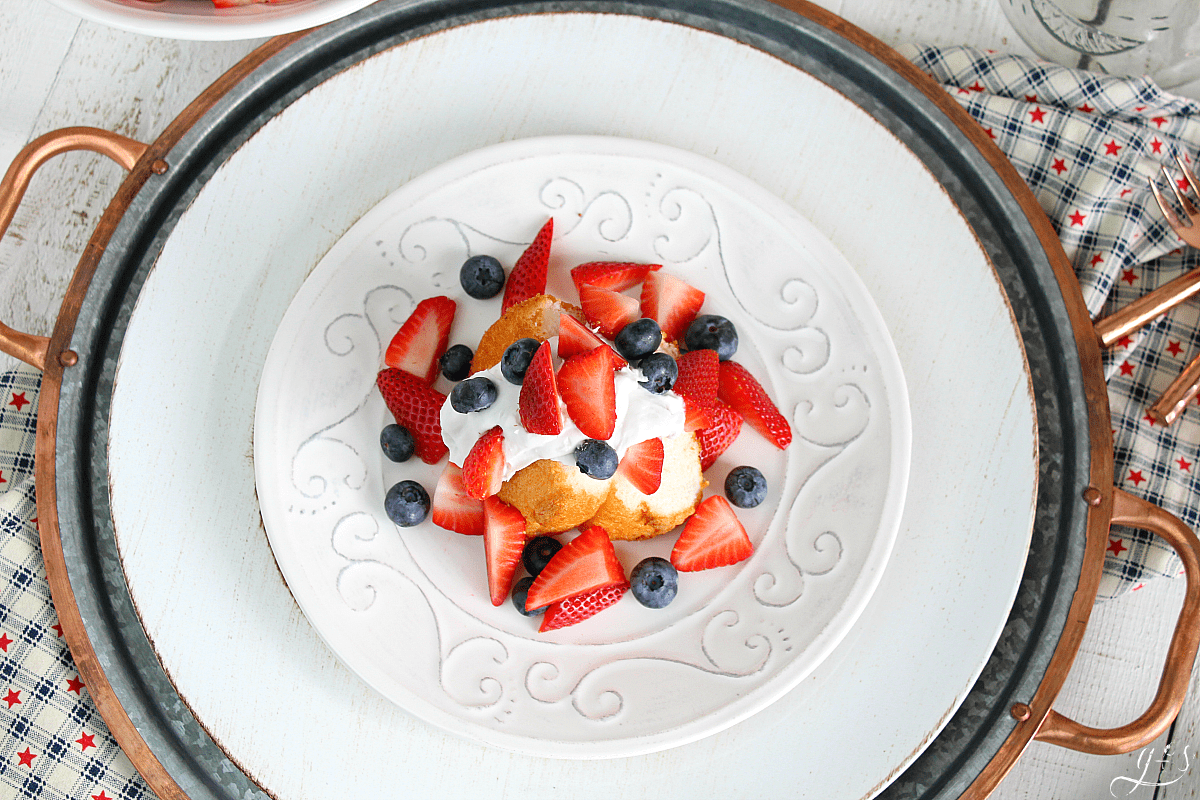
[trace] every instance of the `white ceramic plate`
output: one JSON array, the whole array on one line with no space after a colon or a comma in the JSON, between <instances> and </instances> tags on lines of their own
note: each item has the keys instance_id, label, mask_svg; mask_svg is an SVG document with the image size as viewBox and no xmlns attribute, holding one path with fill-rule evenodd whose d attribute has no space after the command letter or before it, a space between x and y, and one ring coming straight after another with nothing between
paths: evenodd
<instances>
[{"instance_id":1,"label":"white ceramic plate","mask_svg":"<svg viewBox=\"0 0 1200 800\"><path fill-rule=\"evenodd\" d=\"M278 328L262 378L255 427L256 484L271 546L290 588L313 625L346 663L379 691L416 715L482 741L539 755L586 757L619 756L681 744L731 724L778 698L821 662L854 623L878 582L899 526L910 456L910 426L903 374L885 326L853 269L815 228L784 203L728 168L686 152L651 143L604 137L544 137L496 145L459 157L403 186L354 225L309 276ZM746 426L738 441L706 474L713 494L733 465L754 463L769 477L770 499L757 509L738 511L757 549L751 559L732 567L682 575L680 595L666 610L646 610L629 595L604 613L573 627L538 635L537 622L489 601L482 539L446 532L429 521L405 530L389 522L381 503L388 485L412 477L433 492L443 464L391 463L379 452L378 431L391 419L373 385L383 348L419 299L445 293L459 302L451 339L473 346L499 314L500 299L473 301L458 285L458 268L469 255L491 253L510 266L549 215L555 219L549 292L577 303L567 270L591 259L654 262L707 293L703 311L728 315L740 332L737 359L758 376L795 428L795 442L782 452ZM626 571L647 555L668 556L676 535L617 546Z\"/></svg>"},{"instance_id":2,"label":"white ceramic plate","mask_svg":"<svg viewBox=\"0 0 1200 800\"><path fill-rule=\"evenodd\" d=\"M114 383L109 443L110 499L123 572L149 639L189 708L238 765L273 797L296 800L342 797L540 797L555 791L579 798L638 800L652 783L661 797L718 796L773 799L800 786L808 796L854 800L875 795L916 758L952 716L992 651L1019 584L1034 516L1038 447L1029 376L1012 312L977 236L939 182L904 143L850 99L766 52L687 25L615 14L521 14L457 26L378 53L315 87L266 123L217 170L181 217L136 299ZM913 421L912 466L900 533L879 586L863 614L833 653L789 693L739 725L670 751L622 759L580 761L524 756L444 733L381 697L333 656L283 585L261 524L251 453L255 403L270 342L305 279L354 224L401 185L458 156L509 139L576 133L605 134L659 142L719 161L787 202L825 234L860 274L884 317L904 369Z\"/></svg>"},{"instance_id":3,"label":"white ceramic plate","mask_svg":"<svg viewBox=\"0 0 1200 800\"><path fill-rule=\"evenodd\" d=\"M49 0L55 5L89 20L136 33L166 38L208 41L225 41L269 37L322 25L365 7L373 0L293 0L289 2L259 3L231 8L216 9L210 0L163 0L159 2L144 0Z\"/></svg>"}]
</instances>

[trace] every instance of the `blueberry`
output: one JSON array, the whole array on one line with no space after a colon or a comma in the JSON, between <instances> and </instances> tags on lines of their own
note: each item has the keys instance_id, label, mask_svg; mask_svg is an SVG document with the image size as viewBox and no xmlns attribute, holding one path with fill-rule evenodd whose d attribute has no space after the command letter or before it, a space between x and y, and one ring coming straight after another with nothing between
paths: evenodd
<instances>
[{"instance_id":1,"label":"blueberry","mask_svg":"<svg viewBox=\"0 0 1200 800\"><path fill-rule=\"evenodd\" d=\"M574 449L576 464L581 472L595 479L602 480L612 477L618 466L619 460L615 450L604 441L593 439L585 439Z\"/></svg>"},{"instance_id":2,"label":"blueberry","mask_svg":"<svg viewBox=\"0 0 1200 800\"><path fill-rule=\"evenodd\" d=\"M408 527L416 525L423 521L427 515L430 507L430 499L426 490L418 482L411 480L405 480L396 484L389 489L385 497L384 504L385 510L389 518L398 525Z\"/></svg>"},{"instance_id":3,"label":"blueberry","mask_svg":"<svg viewBox=\"0 0 1200 800\"><path fill-rule=\"evenodd\" d=\"M451 391L450 396L452 408L459 413L469 413L483 410L491 406L497 398L497 389L494 383L488 378L480 376L465 380L455 385Z\"/></svg>"},{"instance_id":4,"label":"blueberry","mask_svg":"<svg viewBox=\"0 0 1200 800\"><path fill-rule=\"evenodd\" d=\"M415 441L410 431L406 428L397 424L388 424L382 430L380 436L380 445L386 456L393 462L403 462L411 458L415 450Z\"/></svg>"},{"instance_id":5,"label":"blueberry","mask_svg":"<svg viewBox=\"0 0 1200 800\"><path fill-rule=\"evenodd\" d=\"M470 296L477 299L486 299L491 298L498 294L505 284L505 274L500 262L495 258L489 255L477 255L469 258L465 261L460 270L460 282L465 292Z\"/></svg>"},{"instance_id":6,"label":"blueberry","mask_svg":"<svg viewBox=\"0 0 1200 800\"><path fill-rule=\"evenodd\" d=\"M678 367L674 358L665 353L653 353L641 360L637 365L643 374L644 379L638 383L652 393L660 394L672 388L678 376Z\"/></svg>"},{"instance_id":7,"label":"blueberry","mask_svg":"<svg viewBox=\"0 0 1200 800\"><path fill-rule=\"evenodd\" d=\"M766 497L767 489L765 478L760 470L751 466L739 466L730 471L726 477L724 484L724 490L727 497L732 504L741 508L753 508L759 505Z\"/></svg>"},{"instance_id":8,"label":"blueberry","mask_svg":"<svg viewBox=\"0 0 1200 800\"><path fill-rule=\"evenodd\" d=\"M506 380L515 385L522 385L526 371L541 343L535 338L521 338L510 345L503 354L501 360L501 371Z\"/></svg>"},{"instance_id":9,"label":"blueberry","mask_svg":"<svg viewBox=\"0 0 1200 800\"><path fill-rule=\"evenodd\" d=\"M547 607L543 607L529 612L525 607L529 589L532 584L534 579L531 577L523 577L515 583L512 592L512 603L522 615L530 617L537 616L545 612Z\"/></svg>"},{"instance_id":10,"label":"blueberry","mask_svg":"<svg viewBox=\"0 0 1200 800\"><path fill-rule=\"evenodd\" d=\"M677 594L678 585L676 568L667 560L653 555L641 561L633 569L630 575L630 591L642 606L655 609L662 608L670 604Z\"/></svg>"},{"instance_id":11,"label":"blueberry","mask_svg":"<svg viewBox=\"0 0 1200 800\"><path fill-rule=\"evenodd\" d=\"M447 349L439 358L439 366L444 377L452 381L460 381L469 375L473 353L470 347L462 344L456 344Z\"/></svg>"},{"instance_id":12,"label":"blueberry","mask_svg":"<svg viewBox=\"0 0 1200 800\"><path fill-rule=\"evenodd\" d=\"M641 318L624 326L617 334L614 340L614 346L617 352L627 360L632 362L645 357L656 351L662 340L661 328L653 319Z\"/></svg>"},{"instance_id":13,"label":"blueberry","mask_svg":"<svg viewBox=\"0 0 1200 800\"><path fill-rule=\"evenodd\" d=\"M539 536L527 541L522 553L522 563L528 573L533 576L537 576L545 567L550 560L562 547L561 541L549 536Z\"/></svg>"},{"instance_id":14,"label":"blueberry","mask_svg":"<svg viewBox=\"0 0 1200 800\"><path fill-rule=\"evenodd\" d=\"M716 351L721 361L727 360L733 356L738 346L738 336L735 327L728 319L718 315L700 315L690 324L685 333L684 340L685 347L689 350L711 349Z\"/></svg>"}]
</instances>

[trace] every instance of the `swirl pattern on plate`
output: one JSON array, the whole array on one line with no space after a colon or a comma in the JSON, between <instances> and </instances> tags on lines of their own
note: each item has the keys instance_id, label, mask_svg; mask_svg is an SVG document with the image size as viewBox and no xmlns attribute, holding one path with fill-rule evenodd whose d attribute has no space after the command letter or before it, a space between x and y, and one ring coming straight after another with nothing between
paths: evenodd
<instances>
[{"instance_id":1,"label":"swirl pattern on plate","mask_svg":"<svg viewBox=\"0 0 1200 800\"><path fill-rule=\"evenodd\" d=\"M513 142L466 155L404 186L357 223L314 270L282 322L264 372L256 422L256 476L271 547L301 608L337 654L373 687L422 718L500 746L546 753L566 743L693 737L719 729L765 705L810 672L850 628L878 580L898 524L908 468L908 415L902 375L885 329L851 268L817 231L776 198L717 164L658 145L586 136ZM627 598L581 625L538 635L536 622L489 602L481 541L424 524L400 530L382 514L382 496L390 483L410 477L433 489L442 466L391 463L380 455L376 437L389 417L373 386L381 351L419 298L446 293L460 302L451 340L472 346L499 312L499 300L473 301L458 288L457 268L468 256L489 252L509 267L548 216L555 217L549 292L574 302L569 267L590 260L652 261L706 292L705 310L729 316L740 332L738 359L759 378L793 425L795 440L781 452L748 428L707 475L713 492L731 466L751 462L769 476L770 502L738 513L756 546L753 557L733 567L681 575L679 597L666 609L651 612ZM668 555L674 534L617 546L626 569L647 555Z\"/></svg>"}]
</instances>

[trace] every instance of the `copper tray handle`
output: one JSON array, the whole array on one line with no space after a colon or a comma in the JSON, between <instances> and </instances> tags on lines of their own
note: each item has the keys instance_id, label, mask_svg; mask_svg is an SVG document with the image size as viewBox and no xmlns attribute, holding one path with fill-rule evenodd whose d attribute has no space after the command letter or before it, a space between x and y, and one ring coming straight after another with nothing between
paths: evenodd
<instances>
[{"instance_id":1,"label":"copper tray handle","mask_svg":"<svg viewBox=\"0 0 1200 800\"><path fill-rule=\"evenodd\" d=\"M1102 347L1106 349L1114 345L1124 336L1140 328L1152 320L1190 298L1200 291L1200 269L1195 269L1178 277L1141 297L1109 316L1095 322L1095 330Z\"/></svg>"},{"instance_id":2,"label":"copper tray handle","mask_svg":"<svg viewBox=\"0 0 1200 800\"><path fill-rule=\"evenodd\" d=\"M1099 729L1085 726L1050 709L1033 739L1096 755L1115 755L1139 749L1154 741L1169 727L1182 706L1200 639L1200 542L1193 531L1176 516L1148 502L1115 488L1112 522L1151 531L1172 546L1181 559L1186 575L1186 594L1170 644L1156 695L1147 709L1137 720L1117 728Z\"/></svg>"},{"instance_id":3,"label":"copper tray handle","mask_svg":"<svg viewBox=\"0 0 1200 800\"><path fill-rule=\"evenodd\" d=\"M33 140L20 151L0 182L0 238L6 232L36 170L53 156L76 150L88 150L107 156L130 172L147 149L147 145L113 132L87 127L68 127L44 134ZM20 332L0 322L0 350L24 362L44 371L49 351L50 338ZM64 363L73 363L73 353L66 351L59 357L66 359Z\"/></svg>"},{"instance_id":4,"label":"copper tray handle","mask_svg":"<svg viewBox=\"0 0 1200 800\"><path fill-rule=\"evenodd\" d=\"M1150 407L1148 412L1155 421L1163 425L1169 425L1183 413L1187 406L1200 392L1200 355L1192 359L1184 370L1163 393L1159 400Z\"/></svg>"}]
</instances>

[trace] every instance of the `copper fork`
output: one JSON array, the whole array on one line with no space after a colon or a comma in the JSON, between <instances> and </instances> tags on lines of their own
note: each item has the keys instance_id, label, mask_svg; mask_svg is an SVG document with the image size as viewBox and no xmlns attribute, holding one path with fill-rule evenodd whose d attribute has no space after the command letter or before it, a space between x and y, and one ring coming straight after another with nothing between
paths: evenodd
<instances>
[{"instance_id":1,"label":"copper fork","mask_svg":"<svg viewBox=\"0 0 1200 800\"><path fill-rule=\"evenodd\" d=\"M1164 425L1169 425L1183 413L1187 406L1200 392L1200 355L1197 355L1148 410L1150 417ZM1172 178L1164 165L1161 170L1187 220L1181 220L1153 177L1149 181L1151 190L1159 207L1168 223L1180 238L1193 247L1200 247L1200 210ZM1145 296L1125 310L1156 295L1160 296L1153 301L1154 306L1164 306L1148 317L1146 321L1191 296L1200 286L1200 269L1195 269ZM1200 198L1200 181L1177 153L1175 162L1192 193Z\"/></svg>"}]
</instances>

